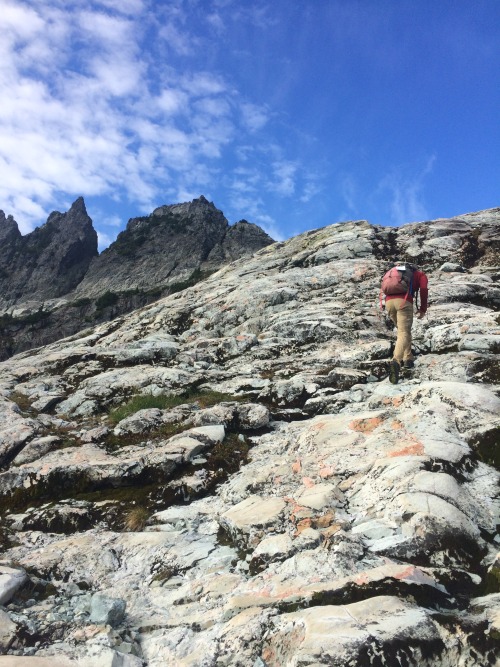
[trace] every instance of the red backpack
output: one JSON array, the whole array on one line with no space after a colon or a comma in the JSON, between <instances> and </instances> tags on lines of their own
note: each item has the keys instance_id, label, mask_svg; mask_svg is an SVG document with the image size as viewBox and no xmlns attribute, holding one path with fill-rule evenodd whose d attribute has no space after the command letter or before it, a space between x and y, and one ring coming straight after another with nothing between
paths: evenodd
<instances>
[{"instance_id":1,"label":"red backpack","mask_svg":"<svg viewBox=\"0 0 500 667\"><path fill-rule=\"evenodd\" d=\"M413 276L416 269L413 265L406 263L401 263L394 266L385 273L382 279L381 288L381 292L386 295L391 295L404 294L406 299L408 295L413 296L414 291L413 282Z\"/></svg>"}]
</instances>

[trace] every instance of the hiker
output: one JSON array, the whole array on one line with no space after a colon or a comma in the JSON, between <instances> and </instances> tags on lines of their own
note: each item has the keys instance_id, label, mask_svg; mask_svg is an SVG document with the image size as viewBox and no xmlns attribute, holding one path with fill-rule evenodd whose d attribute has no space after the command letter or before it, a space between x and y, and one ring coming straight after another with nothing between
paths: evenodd
<instances>
[{"instance_id":1,"label":"hiker","mask_svg":"<svg viewBox=\"0 0 500 667\"><path fill-rule=\"evenodd\" d=\"M401 368L414 368L414 359L411 348L412 344L411 329L413 321L413 300L420 291L420 306L415 313L420 320L425 314L427 309L428 295L428 279L425 273L408 263L401 262L394 265L384 276L382 280L381 295L385 293L385 306L388 314L397 329L397 338L392 360L389 369L389 379L391 383L397 384Z\"/></svg>"}]
</instances>

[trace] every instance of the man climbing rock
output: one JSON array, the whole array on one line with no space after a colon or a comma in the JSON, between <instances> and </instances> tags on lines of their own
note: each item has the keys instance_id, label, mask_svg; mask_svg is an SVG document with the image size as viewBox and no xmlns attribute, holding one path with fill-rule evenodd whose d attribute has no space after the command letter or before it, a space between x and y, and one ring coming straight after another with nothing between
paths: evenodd
<instances>
[{"instance_id":1,"label":"man climbing rock","mask_svg":"<svg viewBox=\"0 0 500 667\"><path fill-rule=\"evenodd\" d=\"M413 304L418 292L420 293L420 307L416 310L419 320L426 314L428 298L428 280L427 275L410 264L401 262L394 265L384 276L382 280L381 293L385 294L385 306L388 314L397 329L397 338L392 360L389 369L389 379L391 383L397 384L401 368L413 368L414 360L411 349L412 345L411 329L413 321Z\"/></svg>"}]
</instances>

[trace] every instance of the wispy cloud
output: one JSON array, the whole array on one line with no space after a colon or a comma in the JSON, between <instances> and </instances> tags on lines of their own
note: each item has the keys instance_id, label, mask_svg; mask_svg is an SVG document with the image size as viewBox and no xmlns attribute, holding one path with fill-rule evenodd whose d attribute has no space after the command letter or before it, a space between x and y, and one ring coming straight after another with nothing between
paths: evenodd
<instances>
[{"instance_id":1,"label":"wispy cloud","mask_svg":"<svg viewBox=\"0 0 500 667\"><path fill-rule=\"evenodd\" d=\"M423 168L409 176L402 168L393 170L381 180L377 189L377 194L389 195L389 206L391 222L395 225L403 224L408 222L425 220L428 216L424 193L425 179L431 173L437 156L432 154L427 160Z\"/></svg>"},{"instance_id":2,"label":"wispy cloud","mask_svg":"<svg viewBox=\"0 0 500 667\"><path fill-rule=\"evenodd\" d=\"M98 238L98 250L101 252L111 244L114 239L114 237L101 230L102 229L98 228L96 230Z\"/></svg>"},{"instance_id":3,"label":"wispy cloud","mask_svg":"<svg viewBox=\"0 0 500 667\"><path fill-rule=\"evenodd\" d=\"M358 187L355 179L352 174L345 174L341 177L339 186L341 195L344 203L346 206L348 211L348 215L354 214L356 215L358 211L358 200L359 196L358 191Z\"/></svg>"},{"instance_id":4,"label":"wispy cloud","mask_svg":"<svg viewBox=\"0 0 500 667\"><path fill-rule=\"evenodd\" d=\"M255 104L243 103L241 106L241 111L243 119L244 125L251 131L259 130L267 124L269 120L269 112L264 108Z\"/></svg>"},{"instance_id":5,"label":"wispy cloud","mask_svg":"<svg viewBox=\"0 0 500 667\"><path fill-rule=\"evenodd\" d=\"M275 161L272 165L274 178L269 184L267 188L284 196L290 196L294 194L296 187L296 177L298 166L295 162L286 160Z\"/></svg>"},{"instance_id":6,"label":"wispy cloud","mask_svg":"<svg viewBox=\"0 0 500 667\"><path fill-rule=\"evenodd\" d=\"M269 110L246 99L219 73L195 66L200 62L195 58L183 68L173 67L170 55L189 57L200 44L189 26L188 4L182 0L157 9L151 0L104 0L73 5L54 0L33 5L26 0L6 0L0 16L0 29L5 36L0 45L0 88L9 91L0 105L0 163L4 175L0 182L0 205L17 216L27 230L43 221L45 213L60 203L60 194L128 198L145 207L167 193L200 195L221 168L219 162L229 146L238 161L237 145L269 123ZM293 171L284 164L271 167L276 190L284 194L293 191ZM223 29L217 18L219 1L210 15L213 26ZM252 18L262 19L258 11Z\"/></svg>"}]
</instances>

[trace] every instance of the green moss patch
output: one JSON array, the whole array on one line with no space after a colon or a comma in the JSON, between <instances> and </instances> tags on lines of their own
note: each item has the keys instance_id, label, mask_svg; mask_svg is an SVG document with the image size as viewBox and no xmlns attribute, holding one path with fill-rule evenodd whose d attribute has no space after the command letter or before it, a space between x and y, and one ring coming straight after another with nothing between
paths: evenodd
<instances>
[{"instance_id":1,"label":"green moss patch","mask_svg":"<svg viewBox=\"0 0 500 667\"><path fill-rule=\"evenodd\" d=\"M201 408L205 408L210 407L224 401L230 401L243 400L242 398L214 391L203 391L191 389L179 394L165 394L155 395L149 394L137 395L133 397L126 403L116 408L109 413L109 419L112 424L117 424L122 420L134 414L140 410L155 408L165 410L170 409L188 403L195 403Z\"/></svg>"}]
</instances>

